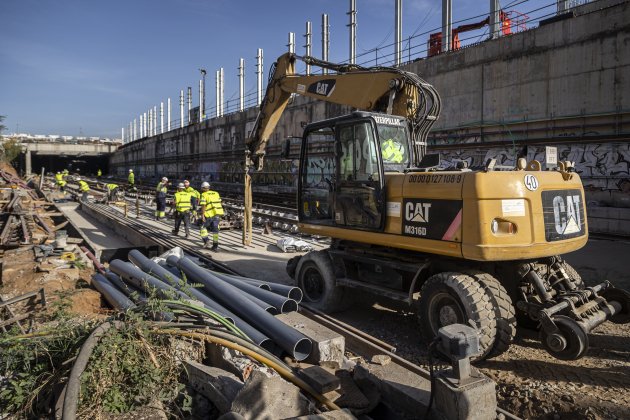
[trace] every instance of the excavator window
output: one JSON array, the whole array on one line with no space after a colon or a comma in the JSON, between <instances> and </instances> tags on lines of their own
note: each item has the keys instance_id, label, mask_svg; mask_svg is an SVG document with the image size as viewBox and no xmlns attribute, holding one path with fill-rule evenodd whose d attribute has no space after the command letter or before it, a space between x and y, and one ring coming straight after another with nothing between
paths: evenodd
<instances>
[{"instance_id":1,"label":"excavator window","mask_svg":"<svg viewBox=\"0 0 630 420\"><path fill-rule=\"evenodd\" d=\"M333 224L333 198L337 168L335 156L335 134L332 127L325 127L305 133L303 148L303 159L301 164L300 193L299 201L300 205L301 220L307 221L319 224Z\"/></svg>"},{"instance_id":2,"label":"excavator window","mask_svg":"<svg viewBox=\"0 0 630 420\"><path fill-rule=\"evenodd\" d=\"M392 171L400 172L409 167L410 156L409 149L409 139L407 127L403 125L395 125L377 124L377 129L379 137L382 157L385 172Z\"/></svg>"}]
</instances>

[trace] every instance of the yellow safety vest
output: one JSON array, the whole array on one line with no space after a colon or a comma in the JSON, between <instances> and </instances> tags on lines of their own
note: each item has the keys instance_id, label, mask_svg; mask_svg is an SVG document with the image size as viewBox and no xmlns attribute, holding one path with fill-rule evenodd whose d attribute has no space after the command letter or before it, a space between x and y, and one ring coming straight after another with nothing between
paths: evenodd
<instances>
[{"instance_id":1,"label":"yellow safety vest","mask_svg":"<svg viewBox=\"0 0 630 420\"><path fill-rule=\"evenodd\" d=\"M199 200L201 195L198 191L193 188L189 186L190 187L185 188L184 192L185 191L190 193Z\"/></svg>"},{"instance_id":2,"label":"yellow safety vest","mask_svg":"<svg viewBox=\"0 0 630 420\"><path fill-rule=\"evenodd\" d=\"M135 177L133 172L131 172L130 174L129 172L128 179L128 183L130 184L134 184L135 180Z\"/></svg>"},{"instance_id":3,"label":"yellow safety vest","mask_svg":"<svg viewBox=\"0 0 630 420\"><path fill-rule=\"evenodd\" d=\"M109 191L111 191L118 187L118 185L116 184L107 184L107 187Z\"/></svg>"},{"instance_id":4,"label":"yellow safety vest","mask_svg":"<svg viewBox=\"0 0 630 420\"><path fill-rule=\"evenodd\" d=\"M79 182L80 187L80 191L85 192L89 191L90 189L89 185L85 182L86 181L81 180Z\"/></svg>"},{"instance_id":5,"label":"yellow safety vest","mask_svg":"<svg viewBox=\"0 0 630 420\"><path fill-rule=\"evenodd\" d=\"M100 177L102 175L102 171L99 169L98 168L97 175L98 176Z\"/></svg>"},{"instance_id":6,"label":"yellow safety vest","mask_svg":"<svg viewBox=\"0 0 630 420\"><path fill-rule=\"evenodd\" d=\"M381 147L383 160L393 163L399 163L403 162L404 157L400 146L391 139L389 139L383 142Z\"/></svg>"},{"instance_id":7,"label":"yellow safety vest","mask_svg":"<svg viewBox=\"0 0 630 420\"><path fill-rule=\"evenodd\" d=\"M175 199L176 211L181 213L183 212L190 211L191 207L191 199L193 195L189 192L185 191L179 191L175 193Z\"/></svg>"},{"instance_id":8,"label":"yellow safety vest","mask_svg":"<svg viewBox=\"0 0 630 420\"><path fill-rule=\"evenodd\" d=\"M203 206L205 205L205 209L204 216L207 218L217 216L224 215L224 210L223 210L220 196L218 192L209 190L204 192L201 194L200 205Z\"/></svg>"},{"instance_id":9,"label":"yellow safety vest","mask_svg":"<svg viewBox=\"0 0 630 420\"><path fill-rule=\"evenodd\" d=\"M164 195L167 193L167 185L162 183L163 182L159 182L156 188L156 192L158 195L159 197L160 193Z\"/></svg>"},{"instance_id":10,"label":"yellow safety vest","mask_svg":"<svg viewBox=\"0 0 630 420\"><path fill-rule=\"evenodd\" d=\"M57 183L60 184L63 180L63 175L61 173L57 173L56 175L55 173L55 178Z\"/></svg>"}]
</instances>

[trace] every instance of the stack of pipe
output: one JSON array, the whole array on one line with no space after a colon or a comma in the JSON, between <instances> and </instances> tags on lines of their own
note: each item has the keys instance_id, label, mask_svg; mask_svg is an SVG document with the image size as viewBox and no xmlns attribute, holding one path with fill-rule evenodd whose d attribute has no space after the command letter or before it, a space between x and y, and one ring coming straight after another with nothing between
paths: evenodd
<instances>
[{"instance_id":1,"label":"stack of pipe","mask_svg":"<svg viewBox=\"0 0 630 420\"><path fill-rule=\"evenodd\" d=\"M277 352L284 351L297 360L305 360L311 352L312 343L307 337L275 318L275 314L297 311L302 295L300 288L264 282L249 278L212 271L202 267L187 257L169 256L167 260L168 267L163 266L145 256L137 250L132 250L128 256L130 262L119 260L111 261L109 267L111 271L93 276L95 286L115 309L125 310L146 299L148 295L153 294L165 299L193 300L198 304L228 319L255 343L270 351ZM194 287L184 279L203 287Z\"/></svg>"}]
</instances>

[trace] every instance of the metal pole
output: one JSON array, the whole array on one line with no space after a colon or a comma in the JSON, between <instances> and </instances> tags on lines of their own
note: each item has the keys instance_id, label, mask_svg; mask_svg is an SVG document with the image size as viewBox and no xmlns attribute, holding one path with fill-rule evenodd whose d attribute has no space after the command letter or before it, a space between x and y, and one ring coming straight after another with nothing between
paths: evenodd
<instances>
[{"instance_id":1,"label":"metal pole","mask_svg":"<svg viewBox=\"0 0 630 420\"><path fill-rule=\"evenodd\" d=\"M442 52L447 52L451 50L452 42L451 38L452 30L452 0L443 0L442 7L442 41L441 45L442 49Z\"/></svg>"},{"instance_id":2,"label":"metal pole","mask_svg":"<svg viewBox=\"0 0 630 420\"><path fill-rule=\"evenodd\" d=\"M224 114L224 69L220 67L220 94L221 112L221 116L225 115Z\"/></svg>"},{"instance_id":3,"label":"metal pole","mask_svg":"<svg viewBox=\"0 0 630 420\"><path fill-rule=\"evenodd\" d=\"M245 70L244 59L240 58L238 70L239 71L238 75L239 79L239 111L243 112L244 108L244 84Z\"/></svg>"},{"instance_id":4,"label":"metal pole","mask_svg":"<svg viewBox=\"0 0 630 420\"><path fill-rule=\"evenodd\" d=\"M215 73L215 84L216 90L215 94L216 98L216 117L220 117L220 73L218 69Z\"/></svg>"},{"instance_id":5,"label":"metal pole","mask_svg":"<svg viewBox=\"0 0 630 420\"><path fill-rule=\"evenodd\" d=\"M329 43L329 20L327 14L322 14L322 25L321 29L322 39L322 61L328 61ZM323 74L328 74L328 70L323 68Z\"/></svg>"},{"instance_id":6,"label":"metal pole","mask_svg":"<svg viewBox=\"0 0 630 420\"><path fill-rule=\"evenodd\" d=\"M490 39L496 39L500 37L500 22L499 13L500 9L499 0L490 0L490 17L489 15L490 21Z\"/></svg>"},{"instance_id":7,"label":"metal pole","mask_svg":"<svg viewBox=\"0 0 630 420\"><path fill-rule=\"evenodd\" d=\"M312 54L312 24L309 20L306 23L306 34L304 35L306 39L305 48L305 55L307 56L311 56ZM311 68L310 64L306 64L306 75L310 75L311 72Z\"/></svg>"},{"instance_id":8,"label":"metal pole","mask_svg":"<svg viewBox=\"0 0 630 420\"><path fill-rule=\"evenodd\" d=\"M206 116L205 110L206 106L206 92L205 88L206 82L206 74L207 74L206 70L202 68L200 70L202 77L201 91L202 91L201 95L200 104L200 121L204 120Z\"/></svg>"},{"instance_id":9,"label":"metal pole","mask_svg":"<svg viewBox=\"0 0 630 420\"><path fill-rule=\"evenodd\" d=\"M568 11L570 7L570 5L569 0L558 0L557 3L557 14L559 15L564 13Z\"/></svg>"},{"instance_id":10,"label":"metal pole","mask_svg":"<svg viewBox=\"0 0 630 420\"><path fill-rule=\"evenodd\" d=\"M124 145L125 142L125 130L124 128L125 127L121 128L121 138ZM30 171L28 167L30 166L28 161L30 160L30 154L27 150L27 175L28 175Z\"/></svg>"},{"instance_id":11,"label":"metal pole","mask_svg":"<svg viewBox=\"0 0 630 420\"><path fill-rule=\"evenodd\" d=\"M395 11L395 66L400 66L402 63L402 0L396 0Z\"/></svg>"},{"instance_id":12,"label":"metal pole","mask_svg":"<svg viewBox=\"0 0 630 420\"><path fill-rule=\"evenodd\" d=\"M191 120L190 119L191 115L192 103L192 87L188 87L187 89L187 93L188 111L188 115L187 120L188 124L191 124Z\"/></svg>"},{"instance_id":13,"label":"metal pole","mask_svg":"<svg viewBox=\"0 0 630 420\"><path fill-rule=\"evenodd\" d=\"M291 32L289 32L288 35L288 43L287 45L289 54L290 53L295 53L295 33Z\"/></svg>"},{"instance_id":14,"label":"metal pole","mask_svg":"<svg viewBox=\"0 0 630 420\"><path fill-rule=\"evenodd\" d=\"M137 138L137 119L134 118L133 123L133 135L132 140L136 140Z\"/></svg>"},{"instance_id":15,"label":"metal pole","mask_svg":"<svg viewBox=\"0 0 630 420\"><path fill-rule=\"evenodd\" d=\"M356 16L357 11L356 8L356 0L349 0L349 13L348 11L349 19L349 24L347 25L350 29L349 30L349 64L355 64L356 56L356 25L357 27Z\"/></svg>"},{"instance_id":16,"label":"metal pole","mask_svg":"<svg viewBox=\"0 0 630 420\"><path fill-rule=\"evenodd\" d=\"M263 49L259 48L256 56L257 60L257 72L256 70L257 78L257 105L260 106L263 96L263 91L262 93L263 87Z\"/></svg>"},{"instance_id":17,"label":"metal pole","mask_svg":"<svg viewBox=\"0 0 630 420\"><path fill-rule=\"evenodd\" d=\"M167 131L170 131L171 129L171 98L169 97L167 101Z\"/></svg>"},{"instance_id":18,"label":"metal pole","mask_svg":"<svg viewBox=\"0 0 630 420\"><path fill-rule=\"evenodd\" d=\"M182 90L180 90L180 127L183 127L184 125L184 91Z\"/></svg>"},{"instance_id":19,"label":"metal pole","mask_svg":"<svg viewBox=\"0 0 630 420\"><path fill-rule=\"evenodd\" d=\"M147 137L148 136L147 129L147 114L146 111L143 115L143 137Z\"/></svg>"},{"instance_id":20,"label":"metal pole","mask_svg":"<svg viewBox=\"0 0 630 420\"><path fill-rule=\"evenodd\" d=\"M160 109L160 125L161 131L160 129L160 134L164 133L164 102L161 102Z\"/></svg>"},{"instance_id":21,"label":"metal pole","mask_svg":"<svg viewBox=\"0 0 630 420\"><path fill-rule=\"evenodd\" d=\"M154 106L153 111L153 135L157 135L157 106Z\"/></svg>"},{"instance_id":22,"label":"metal pole","mask_svg":"<svg viewBox=\"0 0 630 420\"><path fill-rule=\"evenodd\" d=\"M200 78L199 83L199 110L198 121L200 124L203 120L202 114L203 114L202 110L202 106L203 98L202 100L203 92L203 82Z\"/></svg>"}]
</instances>

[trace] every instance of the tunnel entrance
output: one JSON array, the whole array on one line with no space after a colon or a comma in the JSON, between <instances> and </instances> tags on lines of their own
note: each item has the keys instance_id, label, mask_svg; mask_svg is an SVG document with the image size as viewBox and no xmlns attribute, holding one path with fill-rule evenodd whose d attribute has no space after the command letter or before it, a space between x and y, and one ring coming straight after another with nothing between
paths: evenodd
<instances>
[{"instance_id":1,"label":"tunnel entrance","mask_svg":"<svg viewBox=\"0 0 630 420\"><path fill-rule=\"evenodd\" d=\"M109 160L108 155L88 156L55 155L31 153L31 164L33 173L40 173L42 167L45 168L46 173L54 173L66 169L71 173L76 173L88 176L96 176L98 169L101 169L103 175L107 175L109 171ZM12 163L20 173L24 173L26 169L25 158L25 154L23 153Z\"/></svg>"}]
</instances>

